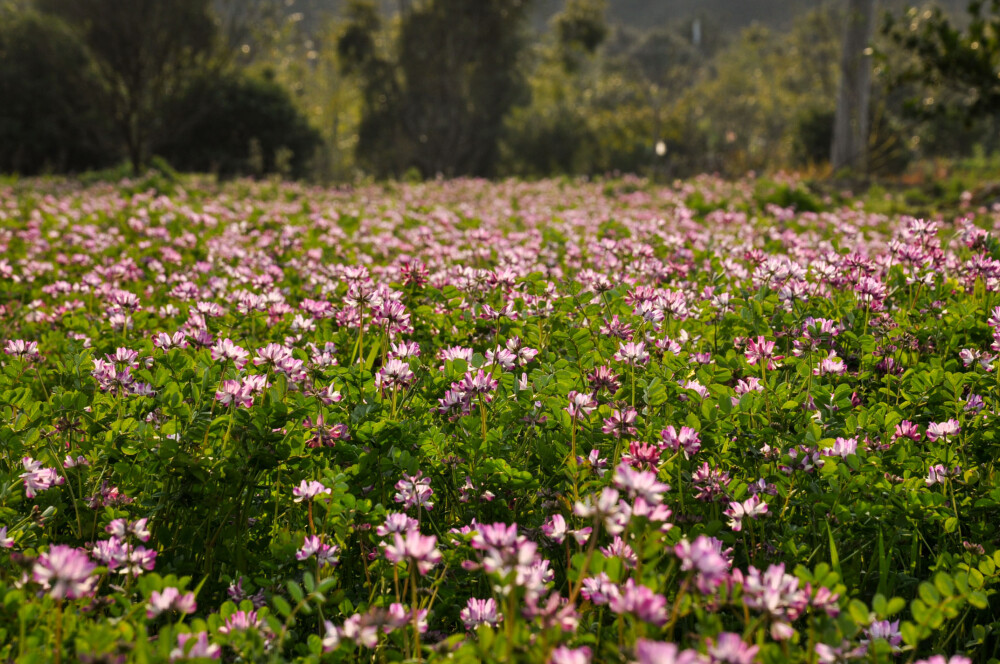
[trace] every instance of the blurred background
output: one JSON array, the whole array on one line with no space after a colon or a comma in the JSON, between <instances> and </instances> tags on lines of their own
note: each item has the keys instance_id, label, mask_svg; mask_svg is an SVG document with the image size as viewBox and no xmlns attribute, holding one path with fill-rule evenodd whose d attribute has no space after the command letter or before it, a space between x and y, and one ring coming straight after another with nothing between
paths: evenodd
<instances>
[{"instance_id":1,"label":"blurred background","mask_svg":"<svg viewBox=\"0 0 1000 664\"><path fill-rule=\"evenodd\" d=\"M903 177L952 160L996 164L1000 107L1000 7L997 2L946 1L915 7L892 0L28 0L0 0L0 172L27 175L155 168L229 176L273 174L322 182L353 181L359 178L528 177L622 174L674 178L709 172L735 177L754 172L795 171L818 177Z\"/></svg>"}]
</instances>

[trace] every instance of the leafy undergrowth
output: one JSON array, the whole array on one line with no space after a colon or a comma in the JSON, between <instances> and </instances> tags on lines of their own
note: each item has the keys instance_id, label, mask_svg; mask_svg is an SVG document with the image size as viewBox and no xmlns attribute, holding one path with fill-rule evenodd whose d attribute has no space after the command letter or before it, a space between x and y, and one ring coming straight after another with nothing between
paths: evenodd
<instances>
[{"instance_id":1,"label":"leafy undergrowth","mask_svg":"<svg viewBox=\"0 0 1000 664\"><path fill-rule=\"evenodd\" d=\"M788 182L726 182L705 178L661 188L644 181L505 183L460 181L336 190L238 182L220 188L180 182L163 194L123 185L22 183L0 190L0 526L0 656L6 661L158 662L202 658L247 662L505 661L510 662L989 662L998 657L1000 487L996 425L1000 391L1000 263L994 234L1000 214L981 208L963 219L923 221L832 206Z\"/></svg>"}]
</instances>

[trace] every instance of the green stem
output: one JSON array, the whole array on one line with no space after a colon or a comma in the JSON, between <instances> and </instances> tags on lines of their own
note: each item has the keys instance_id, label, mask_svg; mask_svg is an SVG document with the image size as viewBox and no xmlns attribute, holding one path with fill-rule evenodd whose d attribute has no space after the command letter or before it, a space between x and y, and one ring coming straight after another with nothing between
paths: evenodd
<instances>
[{"instance_id":1,"label":"green stem","mask_svg":"<svg viewBox=\"0 0 1000 664\"><path fill-rule=\"evenodd\" d=\"M577 418L575 416L571 418L571 456L569 461L573 482L573 490L574 502L579 501L578 484L578 471L577 456L576 433Z\"/></svg>"},{"instance_id":2,"label":"green stem","mask_svg":"<svg viewBox=\"0 0 1000 664\"><path fill-rule=\"evenodd\" d=\"M63 614L62 599L58 599L56 602L56 610L55 641L54 645L55 647L53 660L55 664L61 664L63 632Z\"/></svg>"},{"instance_id":3,"label":"green stem","mask_svg":"<svg viewBox=\"0 0 1000 664\"><path fill-rule=\"evenodd\" d=\"M422 661L422 655L420 641L418 598L417 599L418 571L416 561L411 561L410 570L411 604L411 610L414 635L414 653L418 662Z\"/></svg>"}]
</instances>

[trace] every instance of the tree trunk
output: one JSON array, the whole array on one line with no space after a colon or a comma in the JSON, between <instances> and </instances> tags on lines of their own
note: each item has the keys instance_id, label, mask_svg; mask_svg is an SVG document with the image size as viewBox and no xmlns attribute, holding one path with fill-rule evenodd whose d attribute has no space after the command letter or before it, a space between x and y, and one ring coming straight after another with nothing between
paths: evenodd
<instances>
[{"instance_id":1,"label":"tree trunk","mask_svg":"<svg viewBox=\"0 0 1000 664\"><path fill-rule=\"evenodd\" d=\"M127 132L127 149L129 156L129 160L132 167L133 175L137 176L141 175L144 169L143 149L142 140L137 125L139 119L129 120L129 126Z\"/></svg>"},{"instance_id":2,"label":"tree trunk","mask_svg":"<svg viewBox=\"0 0 1000 664\"><path fill-rule=\"evenodd\" d=\"M868 145L870 125L869 112L871 93L871 73L870 56L865 53L871 40L874 23L875 0L848 0L848 10L841 62L841 79L835 116L831 160L834 172L846 167L857 173L865 173L867 169Z\"/></svg>"}]
</instances>

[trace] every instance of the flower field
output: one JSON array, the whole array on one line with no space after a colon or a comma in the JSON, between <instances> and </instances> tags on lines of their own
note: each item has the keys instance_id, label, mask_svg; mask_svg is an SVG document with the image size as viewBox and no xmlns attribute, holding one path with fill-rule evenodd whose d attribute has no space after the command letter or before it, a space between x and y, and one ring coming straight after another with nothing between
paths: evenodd
<instances>
[{"instance_id":1,"label":"flower field","mask_svg":"<svg viewBox=\"0 0 1000 664\"><path fill-rule=\"evenodd\" d=\"M995 662L1000 655L1000 484L996 427L1000 405L1000 210L970 208L966 217L925 220L868 213L858 204L818 200L795 183L703 179L664 187L643 181L495 183L468 180L346 189L313 189L294 184L187 182L163 193L127 181L116 186L21 182L0 191L0 660L15 662L362 662L423 661L548 663Z\"/></svg>"}]
</instances>

